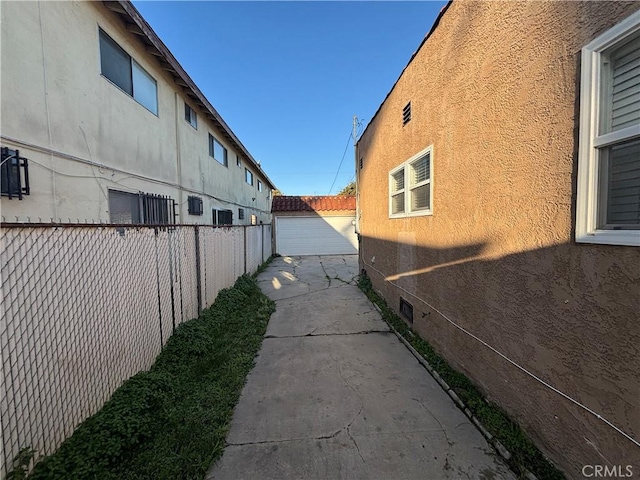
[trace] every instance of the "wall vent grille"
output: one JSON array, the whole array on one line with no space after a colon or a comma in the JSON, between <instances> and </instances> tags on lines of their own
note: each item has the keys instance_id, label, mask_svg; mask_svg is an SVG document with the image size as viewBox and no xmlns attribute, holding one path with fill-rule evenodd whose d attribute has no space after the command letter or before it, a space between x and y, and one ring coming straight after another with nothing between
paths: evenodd
<instances>
[{"instance_id":1,"label":"wall vent grille","mask_svg":"<svg viewBox=\"0 0 640 480\"><path fill-rule=\"evenodd\" d=\"M413 323L413 305L408 302L408 301L401 297L400 298L400 311L403 316L411 323Z\"/></svg>"},{"instance_id":2,"label":"wall vent grille","mask_svg":"<svg viewBox=\"0 0 640 480\"><path fill-rule=\"evenodd\" d=\"M407 124L411 119L411 102L409 102L403 109L403 126Z\"/></svg>"}]
</instances>

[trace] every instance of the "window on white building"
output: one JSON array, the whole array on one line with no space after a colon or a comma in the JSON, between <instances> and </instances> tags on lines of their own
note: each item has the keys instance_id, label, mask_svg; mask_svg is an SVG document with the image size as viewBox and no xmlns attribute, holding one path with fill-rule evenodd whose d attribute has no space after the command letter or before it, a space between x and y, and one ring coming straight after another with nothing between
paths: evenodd
<instances>
[{"instance_id":1,"label":"window on white building","mask_svg":"<svg viewBox=\"0 0 640 480\"><path fill-rule=\"evenodd\" d=\"M580 136L579 146L576 222L576 242L640 246L640 11L636 13L596 38L582 49Z\"/></svg>"},{"instance_id":2,"label":"window on white building","mask_svg":"<svg viewBox=\"0 0 640 480\"><path fill-rule=\"evenodd\" d=\"M185 104L185 119L193 128L197 129L197 115L195 111L186 103Z\"/></svg>"},{"instance_id":3,"label":"window on white building","mask_svg":"<svg viewBox=\"0 0 640 480\"><path fill-rule=\"evenodd\" d=\"M100 29L99 34L101 69L101 74L111 82L133 98L143 106L156 115L158 115L157 84L154 78L150 75L128 54L112 39L105 32Z\"/></svg>"},{"instance_id":4,"label":"window on white building","mask_svg":"<svg viewBox=\"0 0 640 480\"><path fill-rule=\"evenodd\" d=\"M247 184L252 185L253 185L253 174L250 170L246 169L245 170L245 179Z\"/></svg>"},{"instance_id":5,"label":"window on white building","mask_svg":"<svg viewBox=\"0 0 640 480\"><path fill-rule=\"evenodd\" d=\"M214 137L209 133L209 155L213 157L217 162L227 167L228 165L227 153L227 149Z\"/></svg>"}]
</instances>

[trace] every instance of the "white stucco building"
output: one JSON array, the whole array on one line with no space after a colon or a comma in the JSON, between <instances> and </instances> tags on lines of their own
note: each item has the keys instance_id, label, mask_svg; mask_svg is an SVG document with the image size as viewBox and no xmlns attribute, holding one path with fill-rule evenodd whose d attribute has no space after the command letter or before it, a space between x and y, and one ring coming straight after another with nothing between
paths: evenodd
<instances>
[{"instance_id":1,"label":"white stucco building","mask_svg":"<svg viewBox=\"0 0 640 480\"><path fill-rule=\"evenodd\" d=\"M3 2L1 9L1 105L2 189L1 212L5 222L70 222L235 224L269 223L273 183L131 3L127 1L107 2Z\"/></svg>"}]
</instances>

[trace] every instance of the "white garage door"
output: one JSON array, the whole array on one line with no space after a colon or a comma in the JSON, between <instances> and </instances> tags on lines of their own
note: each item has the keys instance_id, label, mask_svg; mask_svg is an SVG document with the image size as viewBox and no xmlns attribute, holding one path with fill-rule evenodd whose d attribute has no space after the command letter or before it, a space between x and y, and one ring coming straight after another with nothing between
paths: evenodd
<instances>
[{"instance_id":1,"label":"white garage door","mask_svg":"<svg viewBox=\"0 0 640 480\"><path fill-rule=\"evenodd\" d=\"M281 255L320 255L343 254L357 254L357 239L353 222L356 218L352 216L335 216L333 217L276 217L276 251Z\"/></svg>"}]
</instances>

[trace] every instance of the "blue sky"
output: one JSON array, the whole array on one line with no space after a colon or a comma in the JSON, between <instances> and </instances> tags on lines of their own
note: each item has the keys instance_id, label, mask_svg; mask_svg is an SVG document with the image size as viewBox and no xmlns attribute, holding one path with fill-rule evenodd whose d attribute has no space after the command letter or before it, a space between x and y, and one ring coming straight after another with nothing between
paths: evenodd
<instances>
[{"instance_id":1,"label":"blue sky","mask_svg":"<svg viewBox=\"0 0 640 480\"><path fill-rule=\"evenodd\" d=\"M281 191L289 195L327 195L335 178L332 193L338 193L354 176L353 139L349 140L354 114L366 125L431 27L444 2L339 2L335 1L299 2L208 2L134 1L135 5L235 133ZM340 171L335 177L349 141Z\"/></svg>"}]
</instances>

